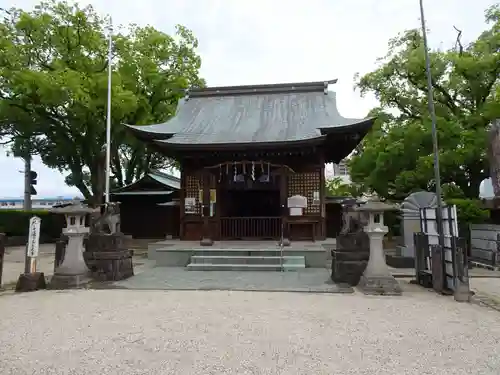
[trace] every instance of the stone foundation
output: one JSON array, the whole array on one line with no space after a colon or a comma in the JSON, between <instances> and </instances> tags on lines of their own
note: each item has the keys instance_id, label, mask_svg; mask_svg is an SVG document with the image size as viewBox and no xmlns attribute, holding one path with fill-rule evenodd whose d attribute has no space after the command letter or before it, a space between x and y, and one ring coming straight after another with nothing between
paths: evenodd
<instances>
[{"instance_id":1,"label":"stone foundation","mask_svg":"<svg viewBox=\"0 0 500 375\"><path fill-rule=\"evenodd\" d=\"M16 292L27 292L39 290L47 288L44 273L38 272L33 273L24 273L19 276L15 289Z\"/></svg>"},{"instance_id":2,"label":"stone foundation","mask_svg":"<svg viewBox=\"0 0 500 375\"><path fill-rule=\"evenodd\" d=\"M363 275L360 280L358 286L363 293L369 295L402 295L402 290L397 280L393 277L367 277Z\"/></svg>"},{"instance_id":3,"label":"stone foundation","mask_svg":"<svg viewBox=\"0 0 500 375\"><path fill-rule=\"evenodd\" d=\"M133 251L127 249L127 237L121 233L110 234L100 233L94 233L89 235L86 241L86 250L83 254L85 262L91 271L92 278L101 281L116 281L125 279L134 275L132 257Z\"/></svg>"},{"instance_id":4,"label":"stone foundation","mask_svg":"<svg viewBox=\"0 0 500 375\"><path fill-rule=\"evenodd\" d=\"M48 286L49 289L55 290L59 290L75 288L84 288L91 280L88 274L74 275L68 275L57 273L52 276L52 277Z\"/></svg>"},{"instance_id":5,"label":"stone foundation","mask_svg":"<svg viewBox=\"0 0 500 375\"><path fill-rule=\"evenodd\" d=\"M359 282L362 275L366 267L369 257L369 240L366 233L360 232L341 235L337 236L337 249L332 250L332 269L331 280L338 284L347 284L351 286L356 286Z\"/></svg>"}]
</instances>

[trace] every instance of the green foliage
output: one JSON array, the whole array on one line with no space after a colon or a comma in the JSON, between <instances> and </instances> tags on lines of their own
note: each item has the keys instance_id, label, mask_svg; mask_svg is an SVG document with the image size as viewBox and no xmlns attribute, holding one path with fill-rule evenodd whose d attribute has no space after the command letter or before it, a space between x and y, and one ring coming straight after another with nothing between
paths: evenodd
<instances>
[{"instance_id":1,"label":"green foliage","mask_svg":"<svg viewBox=\"0 0 500 375\"><path fill-rule=\"evenodd\" d=\"M103 156L102 151L106 142L105 131L107 107L108 45L106 28L108 21L97 14L91 6L82 7L65 2L48 1L40 3L31 12L11 8L0 23L0 136L9 137L15 154L38 153L47 166L70 172L66 182L77 187L87 199L99 201L103 193L104 183L102 176ZM199 43L190 30L179 25L173 37L148 26L144 27L132 26L114 33L113 41L111 170L114 180L112 184L119 187L131 183L149 169L165 168L173 162L148 149L125 131L123 123L139 125L164 122L175 113L177 103L189 86L204 86L204 81L199 78L200 58L196 52Z\"/></svg>"},{"instance_id":2,"label":"green foliage","mask_svg":"<svg viewBox=\"0 0 500 375\"><path fill-rule=\"evenodd\" d=\"M326 191L328 196L349 197L359 197L363 195L364 191L364 186L357 184L350 184L346 183L339 177L332 177L334 178L327 179L325 183L326 185Z\"/></svg>"},{"instance_id":3,"label":"green foliage","mask_svg":"<svg viewBox=\"0 0 500 375\"><path fill-rule=\"evenodd\" d=\"M461 235L467 237L468 235L468 228L470 224L481 224L487 222L489 218L489 212L482 208L482 204L479 200L471 199L462 199L457 198L445 200L448 205L456 205L457 209L457 213L459 226L459 231Z\"/></svg>"},{"instance_id":4,"label":"green foliage","mask_svg":"<svg viewBox=\"0 0 500 375\"><path fill-rule=\"evenodd\" d=\"M418 30L409 30L390 41L388 54L381 60L378 69L360 78L357 85L362 93L374 93L381 105L372 111L378 118L371 133L364 139L349 163L352 182L363 184L384 199L401 200L414 191L435 190L431 125L428 107L425 62L422 36ZM471 44L462 47L459 34L456 46L445 51L431 51L430 55L437 122L441 178L444 185L452 183L460 188L466 198L477 198L480 182L489 175L485 153L487 127L493 119L500 117L500 6L496 5L486 11L486 20L490 26Z\"/></svg>"},{"instance_id":5,"label":"green foliage","mask_svg":"<svg viewBox=\"0 0 500 375\"><path fill-rule=\"evenodd\" d=\"M29 224L30 218L35 215L41 218L41 222L40 235L45 239L55 239L60 237L64 223L64 219L61 215L57 215L47 212L49 211L35 210L29 212L18 210L0 210L0 233L5 233L8 237L19 236L23 237L28 236Z\"/></svg>"}]
</instances>

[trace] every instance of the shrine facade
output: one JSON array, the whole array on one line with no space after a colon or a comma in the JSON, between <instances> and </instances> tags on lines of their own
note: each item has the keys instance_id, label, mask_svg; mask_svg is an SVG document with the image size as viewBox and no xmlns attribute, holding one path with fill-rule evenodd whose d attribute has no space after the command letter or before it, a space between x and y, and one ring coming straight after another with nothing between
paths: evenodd
<instances>
[{"instance_id":1,"label":"shrine facade","mask_svg":"<svg viewBox=\"0 0 500 375\"><path fill-rule=\"evenodd\" d=\"M337 163L352 152L373 125L374 118L356 119L344 118L338 112L335 93L328 89L335 81L190 89L179 103L176 115L163 124L135 126L126 125L135 136L166 156L176 159L181 167L179 235L181 240L201 240L202 244L209 245L218 240L254 239L259 240L313 240L326 238L325 215L325 163Z\"/></svg>"}]
</instances>

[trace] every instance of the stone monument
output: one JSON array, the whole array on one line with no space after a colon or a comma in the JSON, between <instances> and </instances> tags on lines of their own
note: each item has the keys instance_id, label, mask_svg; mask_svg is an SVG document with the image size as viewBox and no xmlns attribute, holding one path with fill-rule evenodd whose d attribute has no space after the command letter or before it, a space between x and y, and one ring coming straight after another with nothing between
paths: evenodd
<instances>
[{"instance_id":1,"label":"stone monument","mask_svg":"<svg viewBox=\"0 0 500 375\"><path fill-rule=\"evenodd\" d=\"M414 233L422 232L420 220L420 208L437 208L437 195L432 192L422 191L410 194L403 202L401 205L402 219L402 225L404 245L398 247L399 256L415 258L414 237Z\"/></svg>"},{"instance_id":2,"label":"stone monument","mask_svg":"<svg viewBox=\"0 0 500 375\"><path fill-rule=\"evenodd\" d=\"M362 213L355 211L357 204L356 200L346 201L343 205L343 226L336 240L336 248L331 251L332 259L332 270L331 277L332 281L338 284L353 286L357 285L366 266L369 258L369 240L368 235L361 230L365 224L366 219Z\"/></svg>"},{"instance_id":3,"label":"stone monument","mask_svg":"<svg viewBox=\"0 0 500 375\"><path fill-rule=\"evenodd\" d=\"M90 281L89 274L89 270L85 263L83 256L84 240L85 236L89 233L90 228L86 226L85 217L95 210L80 203L76 203L63 207L50 209L50 212L64 215L66 219L66 228L63 228L63 234L67 239L67 244L61 265L56 269L49 285L50 289L63 289L83 286Z\"/></svg>"},{"instance_id":4,"label":"stone monument","mask_svg":"<svg viewBox=\"0 0 500 375\"><path fill-rule=\"evenodd\" d=\"M358 285L365 294L388 295L401 295L402 291L398 283L389 271L386 261L383 245L383 238L388 231L388 227L384 225L383 215L385 211L394 210L398 210L395 206L378 201L371 201L360 207L356 207L356 211L368 214L368 223L362 230L368 235L369 241L369 259L365 269Z\"/></svg>"},{"instance_id":5,"label":"stone monument","mask_svg":"<svg viewBox=\"0 0 500 375\"><path fill-rule=\"evenodd\" d=\"M133 268L133 251L128 249L128 239L120 230L120 218L119 203L114 202L106 204L104 213L95 222L92 226L92 230L86 241L86 251L83 253L85 261L91 272L93 278L102 281L116 281L125 279L134 275Z\"/></svg>"}]
</instances>

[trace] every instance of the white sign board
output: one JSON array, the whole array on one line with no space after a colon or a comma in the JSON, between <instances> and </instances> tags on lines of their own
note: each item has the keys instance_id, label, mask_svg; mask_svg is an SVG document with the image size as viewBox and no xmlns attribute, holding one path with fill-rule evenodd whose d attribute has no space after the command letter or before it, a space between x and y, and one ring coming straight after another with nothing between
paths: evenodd
<instances>
[{"instance_id":1,"label":"white sign board","mask_svg":"<svg viewBox=\"0 0 500 375\"><path fill-rule=\"evenodd\" d=\"M40 228L41 220L38 216L34 216L30 219L29 226L29 234L27 248L27 253L28 257L33 258L38 256L39 250Z\"/></svg>"}]
</instances>

